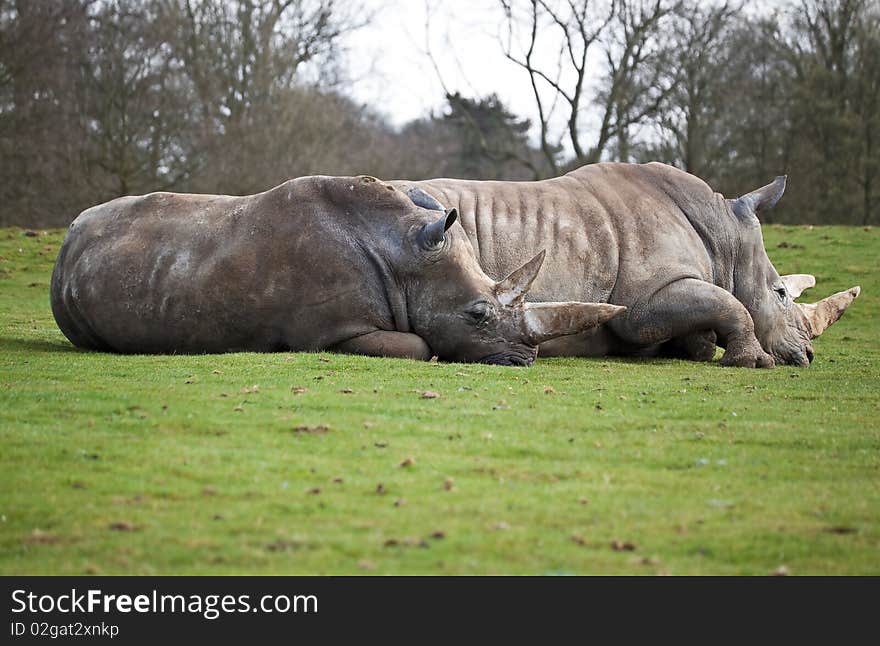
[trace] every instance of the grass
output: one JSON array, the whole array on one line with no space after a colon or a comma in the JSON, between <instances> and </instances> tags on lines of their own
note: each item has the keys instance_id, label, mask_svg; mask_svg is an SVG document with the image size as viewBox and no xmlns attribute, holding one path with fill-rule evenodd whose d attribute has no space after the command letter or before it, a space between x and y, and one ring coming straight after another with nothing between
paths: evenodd
<instances>
[{"instance_id":1,"label":"grass","mask_svg":"<svg viewBox=\"0 0 880 646\"><path fill-rule=\"evenodd\" d=\"M546 359L529 369L414 362L323 354L234 354L214 356L121 356L75 351L54 324L48 304L49 276L63 233L54 231L30 237L18 228L0 232L0 574L176 573L365 574L769 574L783 567L793 574L880 574L880 280L880 230L843 227L765 227L767 247L780 272L817 274L816 298L860 283L864 291L846 316L815 343L817 359L810 369L743 370L672 360Z\"/></svg>"}]
</instances>

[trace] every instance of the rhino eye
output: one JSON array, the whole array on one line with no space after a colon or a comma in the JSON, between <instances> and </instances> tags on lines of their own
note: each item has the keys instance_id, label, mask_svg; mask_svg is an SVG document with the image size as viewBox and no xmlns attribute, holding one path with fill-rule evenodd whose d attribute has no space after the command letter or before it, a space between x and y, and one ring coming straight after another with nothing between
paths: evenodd
<instances>
[{"instance_id":1,"label":"rhino eye","mask_svg":"<svg viewBox=\"0 0 880 646\"><path fill-rule=\"evenodd\" d=\"M777 294L780 299L780 300L784 301L786 299L787 293L785 287L776 287L778 288L774 288L774 290Z\"/></svg>"},{"instance_id":2,"label":"rhino eye","mask_svg":"<svg viewBox=\"0 0 880 646\"><path fill-rule=\"evenodd\" d=\"M481 301L472 304L465 309L464 313L471 322L475 324L481 324L487 322L491 316L492 312L491 305L487 302Z\"/></svg>"}]
</instances>

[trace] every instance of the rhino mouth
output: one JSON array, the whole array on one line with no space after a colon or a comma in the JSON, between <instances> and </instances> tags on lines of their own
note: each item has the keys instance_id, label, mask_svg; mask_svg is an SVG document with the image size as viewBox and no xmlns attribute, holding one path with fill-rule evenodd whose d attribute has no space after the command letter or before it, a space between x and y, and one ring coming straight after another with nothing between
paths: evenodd
<instances>
[{"instance_id":1,"label":"rhino mouth","mask_svg":"<svg viewBox=\"0 0 880 646\"><path fill-rule=\"evenodd\" d=\"M771 353L777 365L788 365L798 367L808 367L814 361L814 349L810 346L806 346L802 351L787 354L777 353Z\"/></svg>"},{"instance_id":2,"label":"rhino mouth","mask_svg":"<svg viewBox=\"0 0 880 646\"><path fill-rule=\"evenodd\" d=\"M507 351L491 354L481 359L480 363L493 365L529 367L533 364L537 355L537 349L526 351Z\"/></svg>"}]
</instances>

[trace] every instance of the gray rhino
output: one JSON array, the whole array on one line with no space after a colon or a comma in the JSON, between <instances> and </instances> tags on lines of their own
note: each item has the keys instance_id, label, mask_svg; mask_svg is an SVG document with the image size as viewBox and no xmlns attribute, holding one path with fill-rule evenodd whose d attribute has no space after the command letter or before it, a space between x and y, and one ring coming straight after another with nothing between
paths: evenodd
<instances>
[{"instance_id":1,"label":"gray rhino","mask_svg":"<svg viewBox=\"0 0 880 646\"><path fill-rule=\"evenodd\" d=\"M51 281L51 305L57 324L70 341L78 347L125 353L207 353L232 351L319 350L422 359L432 358L510 365L531 365L538 345L559 336L582 332L608 321L626 308L602 303L525 303L525 294L542 266L543 252L496 283L483 272L463 231L450 230L458 215L455 208L438 212L417 206L402 192L371 177L315 177L294 179L263 193L242 197L162 193L120 198L84 211L71 224L57 258Z\"/></svg>"},{"instance_id":2,"label":"gray rhino","mask_svg":"<svg viewBox=\"0 0 880 646\"><path fill-rule=\"evenodd\" d=\"M771 367L776 363L806 366L814 359L811 341L838 319L860 292L857 286L810 305L794 302L804 289L816 285L813 275L779 275L766 255L757 213L776 204L785 190L785 176L741 198L728 200L693 175L660 163L643 164L601 163L588 165L557 178L534 182L471 181L448 179L391 182L428 208L454 207L483 269L490 276L502 276L540 248L549 251L543 270L529 296L539 300L576 300L626 305L628 312L591 331L542 343L541 356L664 355L700 360L712 360L717 345L725 348L723 366Z\"/></svg>"}]
</instances>

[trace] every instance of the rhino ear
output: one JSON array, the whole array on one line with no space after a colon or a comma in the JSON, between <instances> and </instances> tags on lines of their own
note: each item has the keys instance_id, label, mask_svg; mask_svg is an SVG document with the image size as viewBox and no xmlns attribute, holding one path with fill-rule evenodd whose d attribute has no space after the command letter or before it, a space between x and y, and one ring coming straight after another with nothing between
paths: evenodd
<instances>
[{"instance_id":1,"label":"rhino ear","mask_svg":"<svg viewBox=\"0 0 880 646\"><path fill-rule=\"evenodd\" d=\"M794 300L797 298L806 290L815 286L816 280L813 275L802 274L783 275L780 278L786 289Z\"/></svg>"},{"instance_id":2,"label":"rhino ear","mask_svg":"<svg viewBox=\"0 0 880 646\"><path fill-rule=\"evenodd\" d=\"M505 306L517 305L523 301L526 294L539 273L545 257L544 249L529 261L496 284L496 296L501 304Z\"/></svg>"},{"instance_id":3,"label":"rhino ear","mask_svg":"<svg viewBox=\"0 0 880 646\"><path fill-rule=\"evenodd\" d=\"M603 303L558 302L548 303L526 303L524 307L524 318L527 337L532 344L536 345L561 336L581 333L600 325L625 312L627 307Z\"/></svg>"},{"instance_id":4,"label":"rhino ear","mask_svg":"<svg viewBox=\"0 0 880 646\"><path fill-rule=\"evenodd\" d=\"M435 198L419 188L414 187L407 190L407 195L414 204L419 207L431 210L443 211L444 207Z\"/></svg>"},{"instance_id":5,"label":"rhino ear","mask_svg":"<svg viewBox=\"0 0 880 646\"><path fill-rule=\"evenodd\" d=\"M447 210L443 216L434 222L426 225L422 229L419 235L419 242L422 247L427 250L436 250L445 242L445 232L453 225L457 218L457 210L453 208Z\"/></svg>"},{"instance_id":6,"label":"rhino ear","mask_svg":"<svg viewBox=\"0 0 880 646\"><path fill-rule=\"evenodd\" d=\"M779 200L782 196L786 188L787 176L778 176L774 181L767 185L740 197L733 201L732 208L733 212L741 219L747 221L756 220L756 213L762 210L772 208Z\"/></svg>"}]
</instances>

